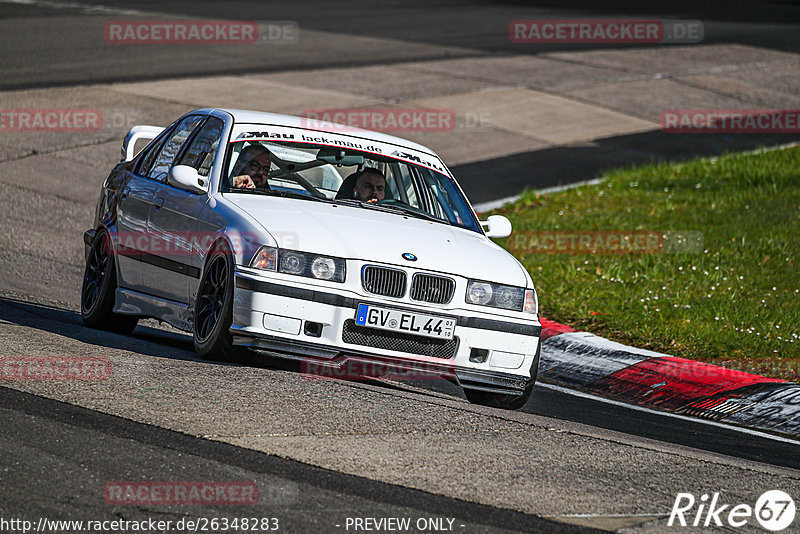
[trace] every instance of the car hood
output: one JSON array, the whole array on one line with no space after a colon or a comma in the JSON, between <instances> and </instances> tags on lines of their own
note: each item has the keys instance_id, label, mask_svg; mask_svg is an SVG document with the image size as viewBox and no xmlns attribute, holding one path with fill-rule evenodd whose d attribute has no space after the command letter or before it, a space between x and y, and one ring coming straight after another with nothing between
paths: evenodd
<instances>
[{"instance_id":1,"label":"car hood","mask_svg":"<svg viewBox=\"0 0 800 534\"><path fill-rule=\"evenodd\" d=\"M477 279L525 287L527 279L521 266L510 254L481 234L441 223L355 206L303 200L228 193L225 198L257 220L276 240L279 247L301 251L452 274ZM410 253L418 258L413 263L402 258L403 253Z\"/></svg>"}]
</instances>

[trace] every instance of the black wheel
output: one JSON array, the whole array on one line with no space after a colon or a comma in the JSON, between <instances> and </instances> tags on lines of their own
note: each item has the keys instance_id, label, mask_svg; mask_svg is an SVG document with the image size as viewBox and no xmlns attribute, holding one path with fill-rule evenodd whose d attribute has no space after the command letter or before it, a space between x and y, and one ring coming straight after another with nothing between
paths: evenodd
<instances>
[{"instance_id":1,"label":"black wheel","mask_svg":"<svg viewBox=\"0 0 800 534\"><path fill-rule=\"evenodd\" d=\"M244 351L233 346L230 330L232 321L233 283L233 260L230 251L223 245L214 249L208 256L198 291L195 308L193 333L194 347L201 357L212 360L229 361Z\"/></svg>"},{"instance_id":2,"label":"black wheel","mask_svg":"<svg viewBox=\"0 0 800 534\"><path fill-rule=\"evenodd\" d=\"M83 321L87 326L125 334L132 333L138 322L138 317L113 313L115 299L116 281L116 271L109 233L102 229L96 234L91 246L87 260L81 293L81 316Z\"/></svg>"},{"instance_id":3,"label":"black wheel","mask_svg":"<svg viewBox=\"0 0 800 534\"><path fill-rule=\"evenodd\" d=\"M538 373L541 345L541 340L531 368L531 377L526 387L521 394L516 395L512 394L503 394L470 389L465 387L464 393L469 403L510 410L516 410L522 408L528 401L532 393Z\"/></svg>"}]
</instances>

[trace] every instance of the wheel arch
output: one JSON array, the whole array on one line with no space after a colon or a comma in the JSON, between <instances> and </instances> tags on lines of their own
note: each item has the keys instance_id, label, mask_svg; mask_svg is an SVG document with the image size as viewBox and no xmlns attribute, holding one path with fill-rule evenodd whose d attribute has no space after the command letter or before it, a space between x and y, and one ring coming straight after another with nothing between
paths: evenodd
<instances>
[{"instance_id":1,"label":"wheel arch","mask_svg":"<svg viewBox=\"0 0 800 534\"><path fill-rule=\"evenodd\" d=\"M249 265L253 257L260 247L265 245L270 246L274 246L273 239L266 238L261 232L243 231L233 226L229 226L221 229L209 240L210 244L202 253L202 264L201 277L210 254L223 245L229 250L233 257L234 265Z\"/></svg>"},{"instance_id":2,"label":"wheel arch","mask_svg":"<svg viewBox=\"0 0 800 534\"><path fill-rule=\"evenodd\" d=\"M114 237L118 236L115 225L106 223L105 221L101 221L96 224L95 228L86 231L83 236L85 249L85 260L88 260L90 250L96 236L102 232L106 232L109 236L110 239L111 255L116 257L118 253L117 247L119 243L119 239ZM116 274L119 280L119 264L115 260L114 265Z\"/></svg>"}]
</instances>

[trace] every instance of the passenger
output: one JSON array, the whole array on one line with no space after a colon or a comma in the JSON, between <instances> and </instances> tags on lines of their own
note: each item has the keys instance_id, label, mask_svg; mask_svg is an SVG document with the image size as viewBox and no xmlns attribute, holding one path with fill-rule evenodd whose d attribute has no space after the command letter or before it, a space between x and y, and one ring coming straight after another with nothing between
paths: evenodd
<instances>
[{"instance_id":1,"label":"passenger","mask_svg":"<svg viewBox=\"0 0 800 534\"><path fill-rule=\"evenodd\" d=\"M357 176L352 198L366 202L372 203L385 199L386 177L377 169L368 167L353 174Z\"/></svg>"},{"instance_id":2,"label":"passenger","mask_svg":"<svg viewBox=\"0 0 800 534\"><path fill-rule=\"evenodd\" d=\"M242 150L233 169L231 183L234 188L264 189L267 190L270 188L267 178L271 164L271 153L263 146L259 144L255 144L247 147Z\"/></svg>"}]
</instances>

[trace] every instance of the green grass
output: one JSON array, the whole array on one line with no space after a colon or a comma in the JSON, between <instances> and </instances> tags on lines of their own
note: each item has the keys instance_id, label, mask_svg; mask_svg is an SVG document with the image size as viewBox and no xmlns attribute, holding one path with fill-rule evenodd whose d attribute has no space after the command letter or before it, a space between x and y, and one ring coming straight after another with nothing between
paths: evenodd
<instances>
[{"instance_id":1,"label":"green grass","mask_svg":"<svg viewBox=\"0 0 800 534\"><path fill-rule=\"evenodd\" d=\"M511 237L497 242L512 249L531 273L538 291L542 316L622 342L662 352L769 375L796 379L800 352L800 147L754 154L736 154L672 164L656 164L605 173L603 183L544 195L527 190L517 202L494 212L509 216L515 228ZM701 237L700 247L678 244L669 236L664 250L639 254L544 253L530 248L526 236L531 232L555 231L641 230Z\"/></svg>"}]
</instances>

